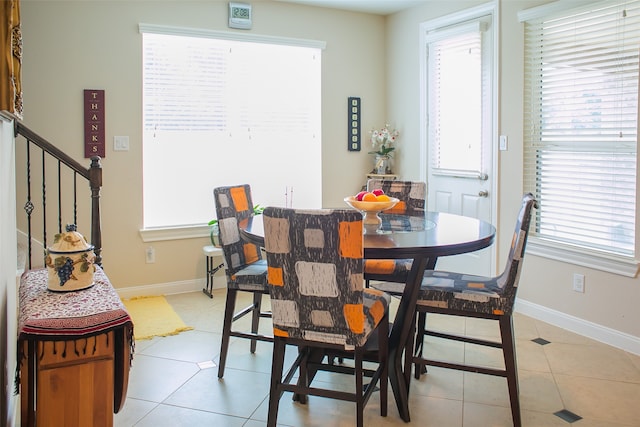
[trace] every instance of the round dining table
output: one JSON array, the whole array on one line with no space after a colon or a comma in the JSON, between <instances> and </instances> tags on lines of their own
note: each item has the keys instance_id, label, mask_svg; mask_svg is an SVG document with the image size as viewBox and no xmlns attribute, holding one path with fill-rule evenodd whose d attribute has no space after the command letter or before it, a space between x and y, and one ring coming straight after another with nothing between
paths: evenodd
<instances>
[{"instance_id":1,"label":"round dining table","mask_svg":"<svg viewBox=\"0 0 640 427\"><path fill-rule=\"evenodd\" d=\"M406 422L410 421L408 403L411 363L403 363L403 352L407 349L412 349L417 297L425 270L434 270L439 257L473 252L488 247L494 242L496 231L494 226L482 220L454 214L426 211L417 211L400 214L380 212L381 225L364 225L364 259L413 259L412 267L403 290L389 336L389 378L400 417ZM264 248L264 235L262 216L255 216L242 221L239 225L241 235L244 240Z\"/></svg>"}]
</instances>

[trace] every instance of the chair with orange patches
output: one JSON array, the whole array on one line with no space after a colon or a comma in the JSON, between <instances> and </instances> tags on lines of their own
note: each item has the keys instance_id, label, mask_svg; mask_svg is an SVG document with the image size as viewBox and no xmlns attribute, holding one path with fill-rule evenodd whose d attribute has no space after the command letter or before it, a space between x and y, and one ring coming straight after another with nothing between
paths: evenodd
<instances>
[{"instance_id":1,"label":"chair with orange patches","mask_svg":"<svg viewBox=\"0 0 640 427\"><path fill-rule=\"evenodd\" d=\"M379 383L381 415L386 416L388 372L387 362L390 296L378 290L364 288L363 267L363 226L361 213L351 210L298 210L285 208L267 207L264 212L265 245L274 329L274 346L267 426L276 426L280 398L285 391L294 392L294 398L304 403L308 394L356 402L356 426L362 427L364 407ZM352 375L356 378L353 391L349 392L312 386L315 375L319 370ZM287 344L298 346L298 357L283 378L285 348ZM353 366L333 363L336 358L353 360ZM363 361L375 362L375 368L364 369ZM364 377L370 377L369 384L364 385ZM299 371L297 382L293 377Z\"/></svg>"},{"instance_id":2,"label":"chair with orange patches","mask_svg":"<svg viewBox=\"0 0 640 427\"><path fill-rule=\"evenodd\" d=\"M383 180L374 178L367 181L367 190L382 189L388 196L400 199L397 205L384 212L404 214L408 212L417 213L424 213L426 206L426 182L417 181ZM412 259L366 259L364 266L366 284L369 288L371 280L383 282L374 284L375 288L382 290L393 295L401 295L412 264Z\"/></svg>"},{"instance_id":3,"label":"chair with orange patches","mask_svg":"<svg viewBox=\"0 0 640 427\"><path fill-rule=\"evenodd\" d=\"M419 315L416 339L416 351L412 361L416 364L415 375L417 379L424 372L423 367L428 365L498 376L506 377L510 396L513 423L515 427L521 426L515 345L512 321L513 307L518 286L533 208L538 206L533 194L524 194L511 244L509 255L504 271L498 277L482 277L442 271L429 271L425 273L417 301L416 310ZM502 349L505 369L493 368L433 360L423 357L424 335ZM430 330L426 326L427 313L496 320L499 324L501 338L500 342Z\"/></svg>"},{"instance_id":4,"label":"chair with orange patches","mask_svg":"<svg viewBox=\"0 0 640 427\"><path fill-rule=\"evenodd\" d=\"M424 211L426 207L426 183L421 181L382 180L384 179L371 178L367 182L367 191L372 191L375 189L382 189L387 196L399 199L399 203L386 212L399 213L405 213L408 211Z\"/></svg>"},{"instance_id":5,"label":"chair with orange patches","mask_svg":"<svg viewBox=\"0 0 640 427\"><path fill-rule=\"evenodd\" d=\"M253 206L250 185L244 185L220 187L214 189L214 197L219 229L219 237L225 260L226 268L227 290L218 373L219 378L223 378L226 363L229 345L231 337L238 337L252 340L249 347L252 354L256 351L257 341L273 342L273 336L259 333L259 322L261 318L271 317L271 313L261 311L262 297L269 294L266 277L267 265L257 246L243 241L240 235L238 224L249 219L253 214ZM236 312L236 301L238 292L247 292L253 294L253 302L248 306ZM249 314L252 316L251 331L232 330L232 323Z\"/></svg>"}]
</instances>

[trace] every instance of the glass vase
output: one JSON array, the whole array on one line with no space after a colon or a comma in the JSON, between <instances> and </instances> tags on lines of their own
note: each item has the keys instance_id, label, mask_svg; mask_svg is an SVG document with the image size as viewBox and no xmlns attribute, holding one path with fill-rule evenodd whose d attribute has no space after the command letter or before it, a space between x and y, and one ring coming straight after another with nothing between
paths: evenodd
<instances>
[{"instance_id":1,"label":"glass vase","mask_svg":"<svg viewBox=\"0 0 640 427\"><path fill-rule=\"evenodd\" d=\"M382 175L387 174L391 174L390 156L383 156L377 155L375 158L375 163L374 170L376 174Z\"/></svg>"}]
</instances>

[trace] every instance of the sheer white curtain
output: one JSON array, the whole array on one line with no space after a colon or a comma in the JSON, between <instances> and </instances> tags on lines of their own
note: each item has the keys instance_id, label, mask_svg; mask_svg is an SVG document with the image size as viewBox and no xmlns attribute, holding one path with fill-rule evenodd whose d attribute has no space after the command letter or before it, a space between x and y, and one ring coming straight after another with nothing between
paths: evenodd
<instances>
[{"instance_id":1,"label":"sheer white curtain","mask_svg":"<svg viewBox=\"0 0 640 427\"><path fill-rule=\"evenodd\" d=\"M214 217L213 188L224 185L251 184L255 204L314 208L321 207L321 47L303 46L268 39L251 41L220 38L219 34L203 35L164 34L143 31L144 59L143 63L144 117L143 151L144 165L144 228L205 224Z\"/></svg>"}]
</instances>

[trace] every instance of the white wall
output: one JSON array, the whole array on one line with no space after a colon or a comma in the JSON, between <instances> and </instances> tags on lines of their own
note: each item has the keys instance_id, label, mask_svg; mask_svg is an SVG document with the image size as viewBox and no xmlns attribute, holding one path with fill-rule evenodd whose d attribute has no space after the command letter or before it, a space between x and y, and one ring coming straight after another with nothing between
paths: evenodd
<instances>
[{"instance_id":1,"label":"white wall","mask_svg":"<svg viewBox=\"0 0 640 427\"><path fill-rule=\"evenodd\" d=\"M35 1L27 0L22 3L24 118L25 124L79 160L83 161L83 89L105 89L107 153L103 163L102 218L104 267L116 289L166 283L181 283L204 279L204 259L201 247L209 243L206 237L153 243L156 253L156 264L145 264L145 245L138 233L142 226L141 75L141 36L138 32L138 23L144 23L243 32L228 29L228 1ZM347 98L354 95L362 98L362 128L365 132L385 121L384 17L379 16L299 6L279 2L253 2L253 33L326 41L322 62L323 205L345 207L343 197L356 192L365 182L365 175L372 167L373 161L366 147L360 152L347 152ZM112 151L113 135L129 135L130 152ZM211 216L215 212L212 191L201 196L211 200ZM242 159L230 159L240 166ZM259 195L254 195L254 200L259 203ZM87 235L89 230L78 230Z\"/></svg>"}]
</instances>

